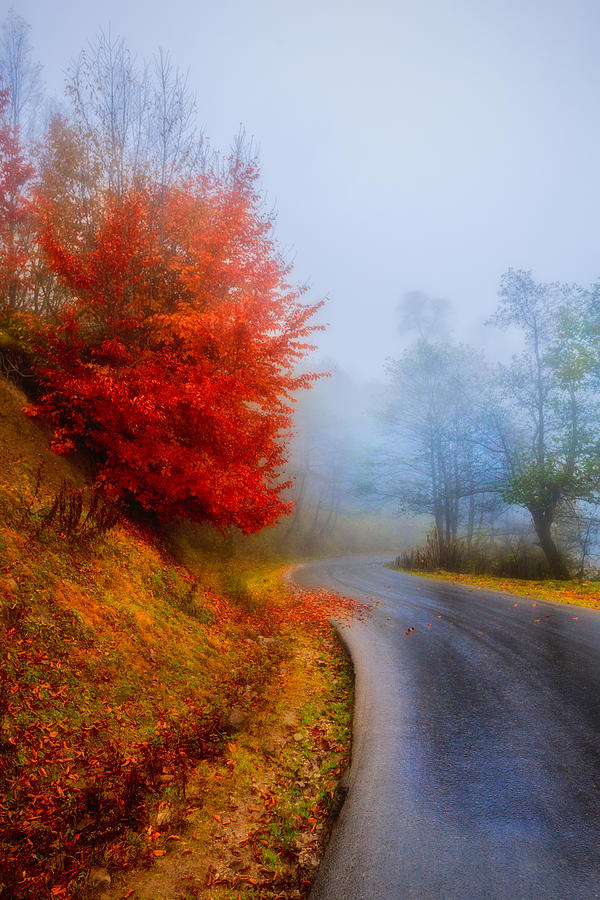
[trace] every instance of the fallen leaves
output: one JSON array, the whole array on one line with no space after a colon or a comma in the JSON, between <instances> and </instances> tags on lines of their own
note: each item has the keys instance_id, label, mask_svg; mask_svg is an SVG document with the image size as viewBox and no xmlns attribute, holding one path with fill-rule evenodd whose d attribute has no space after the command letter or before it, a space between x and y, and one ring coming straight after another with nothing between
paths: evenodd
<instances>
[{"instance_id":1,"label":"fallen leaves","mask_svg":"<svg viewBox=\"0 0 600 900\"><path fill-rule=\"evenodd\" d=\"M88 649L78 650L77 641L66 633L61 651L16 627L4 630L7 717L12 724L6 742L19 751L24 764L3 770L4 786L10 788L10 802L0 807L0 851L4 878L16 900L33 896L67 897L69 884L85 875L93 855L108 853L112 868L128 865L132 860L141 858L161 859L180 839L178 834L165 834L158 824L143 829L141 845L128 844L124 837L125 830L139 831L146 814L145 803L163 789L180 792L191 766L200 758L215 758L229 747L226 716L189 698L184 714L172 715L162 706L157 706L154 735L147 741L136 736L137 723L126 708L114 702L110 688L116 672L99 658L87 669ZM247 633L250 652L244 649L227 677L219 676L218 695L251 708L270 670L281 656L279 635L295 633L299 629L332 640L331 617L342 629L368 620L379 601L357 602L328 591L282 590L275 600L249 614L222 601L220 611ZM265 814L275 815L276 798L268 794L261 798ZM97 681L94 705L88 700L87 685L92 672ZM320 752L338 752L322 735L318 737ZM58 853L62 861L58 878L51 865ZM213 819L224 827L231 821L217 813ZM193 800L187 804L186 815L199 807ZM255 679L256 685L249 694L242 694ZM211 605L217 610L221 598L215 597ZM181 849L181 855L190 855L190 848ZM75 717L70 710L80 707Z\"/></svg>"}]
</instances>

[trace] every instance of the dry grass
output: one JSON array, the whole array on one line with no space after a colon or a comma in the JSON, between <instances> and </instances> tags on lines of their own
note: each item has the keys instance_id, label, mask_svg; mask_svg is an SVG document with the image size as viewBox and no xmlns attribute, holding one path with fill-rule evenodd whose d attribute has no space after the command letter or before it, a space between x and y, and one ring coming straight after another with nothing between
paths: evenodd
<instances>
[{"instance_id":1,"label":"dry grass","mask_svg":"<svg viewBox=\"0 0 600 900\"><path fill-rule=\"evenodd\" d=\"M497 591L535 597L556 602L577 605L596 609L600 609L600 583L596 581L580 582L573 580L563 581L541 580L526 580L480 575L460 574L438 570L431 573L418 571L419 576L461 584L466 584Z\"/></svg>"}]
</instances>

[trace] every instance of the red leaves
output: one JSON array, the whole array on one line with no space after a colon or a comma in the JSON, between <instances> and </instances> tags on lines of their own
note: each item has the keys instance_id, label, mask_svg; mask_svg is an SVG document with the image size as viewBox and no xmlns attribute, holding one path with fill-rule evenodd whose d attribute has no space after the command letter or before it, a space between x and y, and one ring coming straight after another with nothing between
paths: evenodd
<instances>
[{"instance_id":1,"label":"red leaves","mask_svg":"<svg viewBox=\"0 0 600 900\"><path fill-rule=\"evenodd\" d=\"M143 809L147 791L152 798L167 783L180 789L197 758L218 758L226 746L226 726L217 710L205 709L190 697L186 713L171 716L159 706L155 732L148 740L132 733L130 724L121 731L115 725L120 710L109 697L103 708L91 707L78 686L86 681L78 666L85 656L65 638L59 645L41 643L39 637L14 629L3 634L11 657L8 703L22 765L6 775L10 801L0 808L0 857L4 866L3 879L15 898L48 896L54 887L58 896L67 896L67 888L81 876L100 852L111 859L111 868L127 864L133 852L122 837L125 827L140 831L140 823L150 821ZM281 643L263 640L275 630L294 632L299 627L332 635L327 616L334 614L345 624L367 617L371 607L325 592L282 591L279 600L252 614L242 611L236 625L264 638L249 641L248 650L226 681L218 669L218 696L238 699L249 683L259 691L267 680L263 675L276 664ZM144 859L157 858L178 842L172 824L159 827L155 816L141 834L139 850ZM340 752L337 735L321 734L313 726L306 737L324 752ZM265 822L277 814L273 791L258 789L256 799ZM326 803L310 812L308 828L325 819ZM63 715L63 707L76 705L82 716L74 720ZM227 812L214 817L220 828L231 823ZM57 875L53 868L53 858L60 856L62 869ZM28 708L24 720L14 714Z\"/></svg>"},{"instance_id":2,"label":"red leaves","mask_svg":"<svg viewBox=\"0 0 600 900\"><path fill-rule=\"evenodd\" d=\"M27 286L29 255L31 236L29 199L25 189L33 176L33 168L26 158L20 143L18 132L5 120L5 113L8 101L7 91L0 91L0 313L17 310L21 305L21 294Z\"/></svg>"},{"instance_id":3,"label":"red leaves","mask_svg":"<svg viewBox=\"0 0 600 900\"><path fill-rule=\"evenodd\" d=\"M277 478L285 458L285 437L291 426L290 394L309 385L316 375L296 375L295 366L311 347L304 340L316 328L308 323L317 307L303 306L284 281L288 272L267 236L271 223L260 215L250 172L244 185L211 176L170 192L166 197L159 230L156 223L156 198L151 186L120 198L105 196L96 200L102 212L91 240L82 234L65 238L50 202L40 199L41 237L49 266L68 289L73 303L38 339L39 373L46 388L37 409L54 422L54 450L63 451L80 442L95 454L100 464L99 481L113 499L131 500L164 518L179 516L212 522L221 529L233 524L245 532L257 531L292 509L280 496L286 486Z\"/></svg>"}]
</instances>

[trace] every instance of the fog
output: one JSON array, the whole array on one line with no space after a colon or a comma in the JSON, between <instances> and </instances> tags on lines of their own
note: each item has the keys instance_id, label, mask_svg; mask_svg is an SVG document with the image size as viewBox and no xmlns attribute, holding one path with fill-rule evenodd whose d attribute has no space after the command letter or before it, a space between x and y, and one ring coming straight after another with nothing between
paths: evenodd
<instances>
[{"instance_id":1,"label":"fog","mask_svg":"<svg viewBox=\"0 0 600 900\"><path fill-rule=\"evenodd\" d=\"M139 58L150 58L159 45L171 53L198 96L198 117L213 145L226 149L241 123L259 146L265 192L278 211L278 238L294 259L296 280L310 284L312 298L328 298L323 318L331 325L321 339L322 351L362 379L380 376L385 357L397 354L403 342L395 307L406 292L417 290L448 300L454 308L454 337L494 348L498 341L482 324L495 307L500 274L509 266L528 268L542 281L576 281L586 285L598 276L597 239L600 223L600 184L597 159L600 125L598 113L600 8L594 0L505 0L499 4L477 0L436 0L345 3L326 0L197 3L175 0L167 5L111 0L98 4L18 0L13 8L32 25L31 40L50 92L61 97L65 70L101 28L123 36Z\"/></svg>"},{"instance_id":2,"label":"fog","mask_svg":"<svg viewBox=\"0 0 600 900\"><path fill-rule=\"evenodd\" d=\"M241 127L259 150L262 189L267 203L277 210L276 238L292 264L295 283L308 285L307 301L325 300L313 366L331 371L299 405L298 436L290 465L294 474L312 471L311 508L328 509L318 484L336 485L343 498L329 498L339 513L384 514L366 486L375 484L369 469L388 452L392 433L381 426L390 363L423 339L470 344L484 353L488 365L508 361L528 340L510 320L503 329L485 324L496 310L501 279L508 269L532 271L535 282L592 285L600 275L596 236L600 233L600 180L598 173L600 66L600 6L593 0L506 0L496 3L473 0L376 0L350 4L336 0L197 3L175 0L167 5L108 0L99 6L64 0L42 5L36 0L18 0L12 8L30 24L33 54L42 64L46 90L60 107L68 68L101 30L123 37L140 60L149 60L161 46L187 75L189 87L197 96L199 122L212 145L225 151ZM323 473L330 465L337 479Z\"/></svg>"}]
</instances>

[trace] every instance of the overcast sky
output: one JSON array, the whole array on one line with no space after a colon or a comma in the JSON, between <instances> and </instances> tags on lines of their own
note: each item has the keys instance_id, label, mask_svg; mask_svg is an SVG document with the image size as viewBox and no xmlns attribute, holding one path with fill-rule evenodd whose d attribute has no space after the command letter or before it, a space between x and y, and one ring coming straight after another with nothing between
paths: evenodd
<instances>
[{"instance_id":1,"label":"overcast sky","mask_svg":"<svg viewBox=\"0 0 600 900\"><path fill-rule=\"evenodd\" d=\"M379 376L384 358L399 353L403 344L395 308L404 293L417 290L452 301L456 310L455 337L489 347L504 339L481 325L494 308L500 275L509 266L532 268L536 279L589 283L600 277L600 53L600 3L596 0L256 0L170 0L166 3L111 0L91 4L80 0L16 0L11 6L32 25L31 39L50 93L61 94L66 68L101 28L123 36L137 56L148 59L161 45L188 74L199 99L200 121L213 145L226 149L241 123L260 147L264 187L278 210L278 237L294 258L297 281L310 281L312 299L327 297L328 332L322 340L323 349L361 377Z\"/></svg>"}]
</instances>

